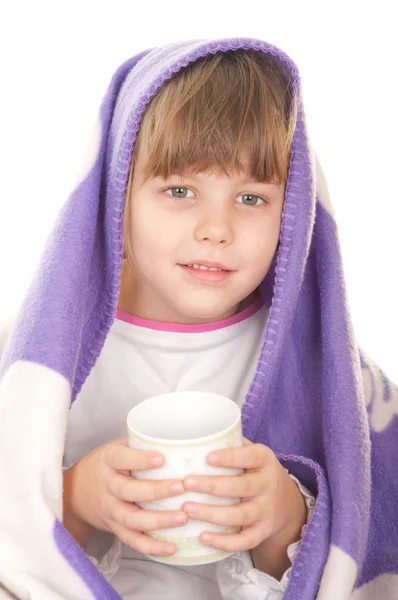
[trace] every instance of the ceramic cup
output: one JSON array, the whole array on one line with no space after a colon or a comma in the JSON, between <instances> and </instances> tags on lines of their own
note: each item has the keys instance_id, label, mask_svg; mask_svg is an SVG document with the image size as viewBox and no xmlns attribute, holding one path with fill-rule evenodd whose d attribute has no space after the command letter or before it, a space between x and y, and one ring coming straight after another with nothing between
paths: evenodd
<instances>
[{"instance_id":1,"label":"ceramic cup","mask_svg":"<svg viewBox=\"0 0 398 600\"><path fill-rule=\"evenodd\" d=\"M132 476L141 479L183 479L190 474L221 475L233 475L241 473L243 469L235 469L214 467L207 464L207 456L212 451L242 445L241 413L238 405L228 398L217 394L198 392L176 392L150 398L136 405L127 415L128 442L130 447L142 450L155 450L161 453L165 460L163 466L157 469L131 472ZM239 527L225 527L189 519L188 523L181 527L158 530L148 533L152 538L176 543L177 552L173 555L165 557L150 557L158 562L183 565L197 565L215 562L227 557L231 554L203 545L198 538L202 532L232 533L239 532ZM138 504L144 510L180 510L185 502L190 501L208 504L229 505L239 503L241 499L218 497L188 491L179 496Z\"/></svg>"}]
</instances>

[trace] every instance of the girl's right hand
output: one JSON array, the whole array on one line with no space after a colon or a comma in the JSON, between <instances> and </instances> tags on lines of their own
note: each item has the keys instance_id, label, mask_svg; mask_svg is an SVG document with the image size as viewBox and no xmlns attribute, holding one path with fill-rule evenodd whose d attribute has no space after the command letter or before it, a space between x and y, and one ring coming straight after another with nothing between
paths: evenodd
<instances>
[{"instance_id":1,"label":"girl's right hand","mask_svg":"<svg viewBox=\"0 0 398 600\"><path fill-rule=\"evenodd\" d=\"M64 525L82 546L89 536L92 527L115 534L124 544L146 555L162 556L174 554L176 550L174 543L157 541L144 534L150 531L184 525L188 521L185 511L167 511L141 510L134 502L146 502L182 494L184 490L181 480L138 480L131 476L130 471L152 469L157 468L163 464L164 458L159 452L134 450L128 446L127 437L123 437L100 446L83 457L69 469L64 472ZM161 463L153 463L154 458L160 459Z\"/></svg>"}]
</instances>

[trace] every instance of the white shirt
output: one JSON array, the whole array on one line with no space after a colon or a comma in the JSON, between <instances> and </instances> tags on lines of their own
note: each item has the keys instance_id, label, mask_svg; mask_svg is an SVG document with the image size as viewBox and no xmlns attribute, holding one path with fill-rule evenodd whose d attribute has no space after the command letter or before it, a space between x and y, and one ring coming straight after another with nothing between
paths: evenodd
<instances>
[{"instance_id":1,"label":"white shirt","mask_svg":"<svg viewBox=\"0 0 398 600\"><path fill-rule=\"evenodd\" d=\"M174 391L204 391L218 393L231 398L241 407L253 378L260 352L268 310L260 298L242 312L229 319L206 325L184 325L164 324L141 319L118 311L99 358L69 412L63 468L68 468L92 449L126 434L126 417L131 408L148 397ZM87 554L108 579L124 600L225 600L280 600L288 583L289 569L280 582L253 567L250 552L243 552L209 565L186 567L161 564L126 546L109 534L96 531L86 546ZM288 550L289 558L293 561L299 544L291 544ZM305 497L311 499L309 492L295 479Z\"/></svg>"}]
</instances>

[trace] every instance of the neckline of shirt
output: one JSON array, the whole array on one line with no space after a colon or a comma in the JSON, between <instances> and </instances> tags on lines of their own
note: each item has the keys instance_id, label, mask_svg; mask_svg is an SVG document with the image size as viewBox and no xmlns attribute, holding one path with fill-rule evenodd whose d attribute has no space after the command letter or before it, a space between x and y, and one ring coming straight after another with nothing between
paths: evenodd
<instances>
[{"instance_id":1,"label":"neckline of shirt","mask_svg":"<svg viewBox=\"0 0 398 600\"><path fill-rule=\"evenodd\" d=\"M117 320L125 322L135 326L153 330L178 333L200 333L213 331L222 329L241 322L252 316L264 306L263 298L261 296L253 301L248 307L229 318L209 323L201 324L181 324L155 321L135 316L123 311L117 309L115 316Z\"/></svg>"}]
</instances>

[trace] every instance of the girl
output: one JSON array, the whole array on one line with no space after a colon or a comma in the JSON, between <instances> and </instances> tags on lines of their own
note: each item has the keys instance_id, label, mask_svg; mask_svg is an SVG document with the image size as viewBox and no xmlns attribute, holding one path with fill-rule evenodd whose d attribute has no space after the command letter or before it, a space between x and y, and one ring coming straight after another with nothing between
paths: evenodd
<instances>
[{"instance_id":1,"label":"girl","mask_svg":"<svg viewBox=\"0 0 398 600\"><path fill-rule=\"evenodd\" d=\"M359 350L353 335L346 302L337 236L326 189L307 138L297 68L283 52L259 40L230 40L183 42L144 52L123 64L114 76L101 109L97 143L83 177L60 216L47 245L42 264L9 335L1 365L3 422L7 422L2 442L2 469L8 478L2 498L1 546L9 547L7 565L0 563L0 577L5 589L21 598L221 598L366 598L376 590L379 598L393 598L397 590L398 532L390 528L396 513L386 487L398 484L386 452L395 441L397 390ZM124 419L134 403L161 392L193 389L223 393L241 405L246 445L207 457L212 464L246 469L239 477L200 477L194 473L182 481L136 481L129 470L157 468L163 456L127 448ZM150 539L145 532L184 524L189 517L211 523L243 526L239 535L203 535L201 542L233 554L219 563L193 568L156 563L156 555L173 557L175 546ZM243 498L241 504L228 508L190 503L173 512L142 511L133 503L180 494L187 490ZM24 435L18 452L8 442L18 426ZM388 410L379 399L389 399Z\"/></svg>"},{"instance_id":2,"label":"girl","mask_svg":"<svg viewBox=\"0 0 398 600\"><path fill-rule=\"evenodd\" d=\"M127 469L150 468L147 457L126 449L126 440L108 441L124 433L125 417L131 405L153 395L177 389L217 390L242 404L256 367L268 312L257 289L270 267L279 238L289 150L295 119L294 95L288 77L272 58L256 53L240 50L207 56L179 72L159 90L144 113L135 145L124 211L125 254L116 318L99 361L69 414L65 462L75 465L64 474L65 526L84 545L93 527L114 533L123 542L121 568L110 582L125 598L156 598L169 589L174 597L216 598L232 596L225 569L231 571L232 560L216 567L177 569L147 560L141 554L159 555L174 554L176 546L155 541L141 532L185 523L188 515L207 522L246 525L238 536L215 536L205 543L239 555L252 570L250 551L257 570L250 571L261 598L270 587L281 594L287 583L287 573L280 586L278 582L290 565L289 553L296 550L301 530L306 521L306 507L300 492L274 455L263 444L245 446L241 452L227 452L221 460L238 464L253 474L240 478L198 479L196 488L191 480L155 483L131 482ZM186 489L210 490L219 495L241 495L246 501L235 510L187 504L179 514L144 512L127 503L181 493ZM98 567L105 563L113 575L117 566L104 557ZM142 573L148 575L141 591L136 581ZM242 572L238 585L254 588L253 581L245 585ZM95 394L91 385L97 389L100 377L104 387ZM236 174L222 172L231 165ZM253 151L263 154L255 163ZM117 382L112 379L117 364ZM93 409L99 416L92 422ZM261 140L269 135L267 146Z\"/></svg>"}]
</instances>

